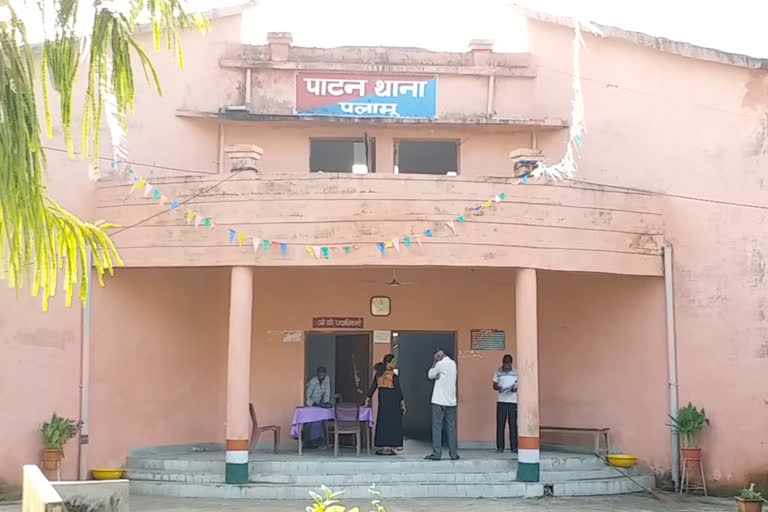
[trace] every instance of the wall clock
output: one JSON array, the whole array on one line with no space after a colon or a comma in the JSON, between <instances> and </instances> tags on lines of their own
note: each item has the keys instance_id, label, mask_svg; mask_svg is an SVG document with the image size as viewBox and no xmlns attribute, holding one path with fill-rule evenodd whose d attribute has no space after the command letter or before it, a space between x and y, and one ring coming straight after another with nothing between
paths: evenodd
<instances>
[{"instance_id":1,"label":"wall clock","mask_svg":"<svg viewBox=\"0 0 768 512\"><path fill-rule=\"evenodd\" d=\"M391 312L391 301L389 297L377 296L371 298L371 316L389 316Z\"/></svg>"}]
</instances>

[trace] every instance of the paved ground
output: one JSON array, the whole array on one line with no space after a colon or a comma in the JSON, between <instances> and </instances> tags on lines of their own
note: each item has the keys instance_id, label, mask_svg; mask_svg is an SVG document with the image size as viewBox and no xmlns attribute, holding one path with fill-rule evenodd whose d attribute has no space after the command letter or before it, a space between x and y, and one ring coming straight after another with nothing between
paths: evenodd
<instances>
[{"instance_id":1,"label":"paved ground","mask_svg":"<svg viewBox=\"0 0 768 512\"><path fill-rule=\"evenodd\" d=\"M434 512L438 511L505 512L644 512L731 512L736 510L736 504L732 500L708 499L686 499L667 502L659 501L647 496L622 496L618 497L562 498L487 500L431 500L427 499L401 500L392 500L384 503L388 512ZM221 511L236 512L304 512L308 502L289 502L233 500L186 499L131 496L131 511L136 512L217 512ZM19 503L5 505L0 503L0 512L18 512L22 509ZM368 512L370 508L367 503L355 502L347 505L359 505L362 512Z\"/></svg>"}]
</instances>

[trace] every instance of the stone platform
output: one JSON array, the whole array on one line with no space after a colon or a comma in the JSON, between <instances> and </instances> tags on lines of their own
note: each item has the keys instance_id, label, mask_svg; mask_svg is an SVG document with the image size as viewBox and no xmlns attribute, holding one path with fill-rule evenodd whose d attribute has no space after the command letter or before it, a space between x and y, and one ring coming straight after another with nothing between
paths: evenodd
<instances>
[{"instance_id":1,"label":"stone platform","mask_svg":"<svg viewBox=\"0 0 768 512\"><path fill-rule=\"evenodd\" d=\"M250 484L232 485L224 483L225 467L223 445L205 444L132 450L127 462L127 476L131 481L131 494L179 497L303 500L308 498L308 492L325 485L335 490L344 490L347 498L367 498L370 485L375 483L383 498L492 498L537 497L549 494L556 496L582 496L609 495L642 492L640 488L592 455L546 452L541 453L541 483L517 483L517 459L513 453L498 454L491 450L460 450L461 460L426 461L422 458L429 452L425 444L406 443L405 450L396 456L355 455L354 451L344 450L337 459L328 451L307 451L301 456L293 452L275 454L258 452L251 454L249 465ZM650 471L634 468L627 473L647 487L655 486L654 476Z\"/></svg>"}]
</instances>

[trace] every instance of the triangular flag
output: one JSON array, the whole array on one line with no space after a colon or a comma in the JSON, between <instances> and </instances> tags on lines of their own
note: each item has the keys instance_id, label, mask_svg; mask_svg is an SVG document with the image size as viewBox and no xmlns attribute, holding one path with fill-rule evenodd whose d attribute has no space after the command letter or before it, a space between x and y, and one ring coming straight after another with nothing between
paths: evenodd
<instances>
[{"instance_id":1,"label":"triangular flag","mask_svg":"<svg viewBox=\"0 0 768 512\"><path fill-rule=\"evenodd\" d=\"M148 183L146 183L144 189L144 197L148 197L154 188L154 186Z\"/></svg>"},{"instance_id":2,"label":"triangular flag","mask_svg":"<svg viewBox=\"0 0 768 512\"><path fill-rule=\"evenodd\" d=\"M254 253L258 255L258 251L261 244L261 239L256 237L253 238L253 243Z\"/></svg>"},{"instance_id":3,"label":"triangular flag","mask_svg":"<svg viewBox=\"0 0 768 512\"><path fill-rule=\"evenodd\" d=\"M505 200L506 194L504 193L500 193L499 195L499 199L502 201Z\"/></svg>"},{"instance_id":4,"label":"triangular flag","mask_svg":"<svg viewBox=\"0 0 768 512\"><path fill-rule=\"evenodd\" d=\"M130 182L132 185L136 185L139 181L139 177L138 177L134 175L130 177ZM134 188L132 186L131 192L135 191L134 190Z\"/></svg>"},{"instance_id":5,"label":"triangular flag","mask_svg":"<svg viewBox=\"0 0 768 512\"><path fill-rule=\"evenodd\" d=\"M266 252L269 250L271 242L268 240L263 240L263 245L265 253Z\"/></svg>"},{"instance_id":6,"label":"triangular flag","mask_svg":"<svg viewBox=\"0 0 768 512\"><path fill-rule=\"evenodd\" d=\"M173 201L171 205L170 209L173 210L179 207L180 205L180 203Z\"/></svg>"},{"instance_id":7,"label":"triangular flag","mask_svg":"<svg viewBox=\"0 0 768 512\"><path fill-rule=\"evenodd\" d=\"M527 184L528 182L528 175L524 175L526 176L523 176L521 181L523 184Z\"/></svg>"},{"instance_id":8,"label":"triangular flag","mask_svg":"<svg viewBox=\"0 0 768 512\"><path fill-rule=\"evenodd\" d=\"M243 233L239 233L238 236L238 242L241 247L244 243L246 239L246 235Z\"/></svg>"},{"instance_id":9,"label":"triangular flag","mask_svg":"<svg viewBox=\"0 0 768 512\"><path fill-rule=\"evenodd\" d=\"M329 254L330 252L328 247L322 247L322 253L325 260L329 259Z\"/></svg>"},{"instance_id":10,"label":"triangular flag","mask_svg":"<svg viewBox=\"0 0 768 512\"><path fill-rule=\"evenodd\" d=\"M492 206L493 202L490 200L488 200L487 202L482 205L486 208L490 208Z\"/></svg>"},{"instance_id":11,"label":"triangular flag","mask_svg":"<svg viewBox=\"0 0 768 512\"><path fill-rule=\"evenodd\" d=\"M153 200L157 201L161 196L162 195L160 191L157 189L156 188L153 194Z\"/></svg>"},{"instance_id":12,"label":"triangular flag","mask_svg":"<svg viewBox=\"0 0 768 512\"><path fill-rule=\"evenodd\" d=\"M146 182L144 178L140 178L139 180L135 182L133 186L131 187L130 192L132 193L137 190L142 189L146 184Z\"/></svg>"},{"instance_id":13,"label":"triangular flag","mask_svg":"<svg viewBox=\"0 0 768 512\"><path fill-rule=\"evenodd\" d=\"M307 252L311 257L316 258L316 256L315 254L312 246L307 246L306 249Z\"/></svg>"},{"instance_id":14,"label":"triangular flag","mask_svg":"<svg viewBox=\"0 0 768 512\"><path fill-rule=\"evenodd\" d=\"M465 217L462 215L457 218L458 222L463 223L465 222Z\"/></svg>"},{"instance_id":15,"label":"triangular flag","mask_svg":"<svg viewBox=\"0 0 768 512\"><path fill-rule=\"evenodd\" d=\"M393 238L392 241L395 251L399 253L400 249L400 242L399 238L395 237L397 238Z\"/></svg>"},{"instance_id":16,"label":"triangular flag","mask_svg":"<svg viewBox=\"0 0 768 512\"><path fill-rule=\"evenodd\" d=\"M229 229L229 240L230 244L234 244L235 241L237 236L237 232L233 229Z\"/></svg>"},{"instance_id":17,"label":"triangular flag","mask_svg":"<svg viewBox=\"0 0 768 512\"><path fill-rule=\"evenodd\" d=\"M498 202L497 203L501 201L501 199L499 195L496 195L493 200L494 202Z\"/></svg>"},{"instance_id":18,"label":"triangular flag","mask_svg":"<svg viewBox=\"0 0 768 512\"><path fill-rule=\"evenodd\" d=\"M131 168L128 169L129 175L134 176L135 174L134 170Z\"/></svg>"},{"instance_id":19,"label":"triangular flag","mask_svg":"<svg viewBox=\"0 0 768 512\"><path fill-rule=\"evenodd\" d=\"M386 257L386 247L384 243L382 242L380 242L376 244L378 248L384 257L385 255Z\"/></svg>"},{"instance_id":20,"label":"triangular flag","mask_svg":"<svg viewBox=\"0 0 768 512\"><path fill-rule=\"evenodd\" d=\"M475 211L481 211L483 207L481 206L483 205L479 205L474 208Z\"/></svg>"},{"instance_id":21,"label":"triangular flag","mask_svg":"<svg viewBox=\"0 0 768 512\"><path fill-rule=\"evenodd\" d=\"M313 246L315 247L312 247L313 252L316 259L320 259L321 254L321 250L320 247Z\"/></svg>"},{"instance_id":22,"label":"triangular flag","mask_svg":"<svg viewBox=\"0 0 768 512\"><path fill-rule=\"evenodd\" d=\"M350 254L352 249L351 247L344 247L344 250L346 254Z\"/></svg>"},{"instance_id":23,"label":"triangular flag","mask_svg":"<svg viewBox=\"0 0 768 512\"><path fill-rule=\"evenodd\" d=\"M189 210L187 214L187 223L190 224L195 219L196 215L194 211L190 210Z\"/></svg>"},{"instance_id":24,"label":"triangular flag","mask_svg":"<svg viewBox=\"0 0 768 512\"><path fill-rule=\"evenodd\" d=\"M433 237L433 233L432 230L429 229L425 231L425 235L430 238Z\"/></svg>"},{"instance_id":25,"label":"triangular flag","mask_svg":"<svg viewBox=\"0 0 768 512\"><path fill-rule=\"evenodd\" d=\"M422 241L419 236L414 236L414 238L419 246L419 248L423 248Z\"/></svg>"},{"instance_id":26,"label":"triangular flag","mask_svg":"<svg viewBox=\"0 0 768 512\"><path fill-rule=\"evenodd\" d=\"M287 256L287 244L283 243L281 243L280 246L281 250L281 254L283 258L286 258Z\"/></svg>"},{"instance_id":27,"label":"triangular flag","mask_svg":"<svg viewBox=\"0 0 768 512\"><path fill-rule=\"evenodd\" d=\"M113 161L112 163L112 167L113 169L118 167L120 162L118 161Z\"/></svg>"},{"instance_id":28,"label":"triangular flag","mask_svg":"<svg viewBox=\"0 0 768 512\"><path fill-rule=\"evenodd\" d=\"M385 247L388 248L393 248L394 246L394 245L391 241L387 241L386 243L385 241Z\"/></svg>"},{"instance_id":29,"label":"triangular flag","mask_svg":"<svg viewBox=\"0 0 768 512\"><path fill-rule=\"evenodd\" d=\"M444 223L451 229L454 234L456 234L455 223L452 221L448 221Z\"/></svg>"},{"instance_id":30,"label":"triangular flag","mask_svg":"<svg viewBox=\"0 0 768 512\"><path fill-rule=\"evenodd\" d=\"M404 243L409 250L412 248L411 239L408 237L404 237L403 240Z\"/></svg>"},{"instance_id":31,"label":"triangular flag","mask_svg":"<svg viewBox=\"0 0 768 512\"><path fill-rule=\"evenodd\" d=\"M201 218L199 215L195 217L195 227L198 228L201 222Z\"/></svg>"},{"instance_id":32,"label":"triangular flag","mask_svg":"<svg viewBox=\"0 0 768 512\"><path fill-rule=\"evenodd\" d=\"M213 229L213 223L211 219L212 218L205 218L204 223L205 227Z\"/></svg>"}]
</instances>

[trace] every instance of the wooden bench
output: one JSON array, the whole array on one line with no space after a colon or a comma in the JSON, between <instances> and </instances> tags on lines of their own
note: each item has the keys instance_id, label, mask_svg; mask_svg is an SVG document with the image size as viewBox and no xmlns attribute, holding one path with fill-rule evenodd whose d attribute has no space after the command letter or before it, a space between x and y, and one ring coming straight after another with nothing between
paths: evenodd
<instances>
[{"instance_id":1,"label":"wooden bench","mask_svg":"<svg viewBox=\"0 0 768 512\"><path fill-rule=\"evenodd\" d=\"M594 440L594 453L599 455L603 453L607 455L610 449L609 440L610 428L594 428L572 427L561 427L545 426L540 428L541 433L547 432L554 433L577 434L589 434L593 436ZM601 440L604 440L604 448L601 448Z\"/></svg>"}]
</instances>

